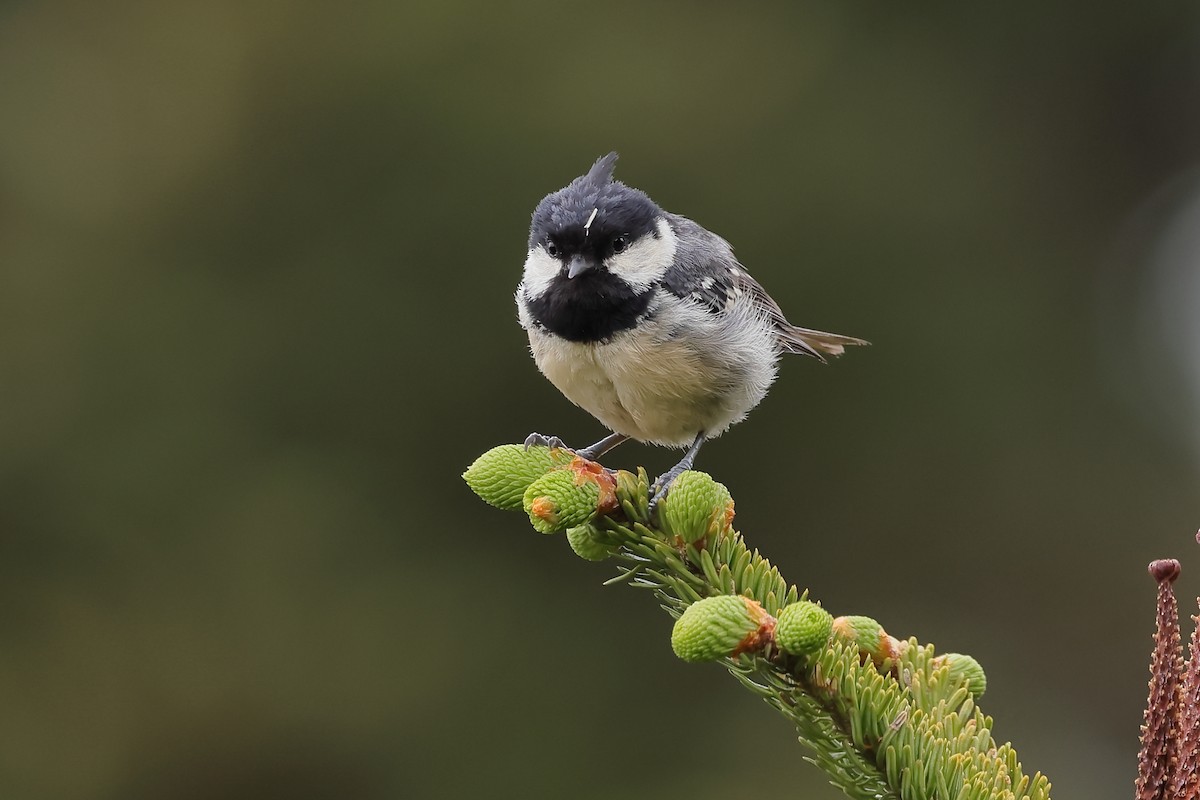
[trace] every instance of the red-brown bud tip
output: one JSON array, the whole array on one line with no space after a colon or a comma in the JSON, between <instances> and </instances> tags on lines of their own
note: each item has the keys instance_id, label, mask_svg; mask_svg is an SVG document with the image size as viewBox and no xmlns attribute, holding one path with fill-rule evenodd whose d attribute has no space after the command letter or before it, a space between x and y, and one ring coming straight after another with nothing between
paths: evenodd
<instances>
[{"instance_id":1,"label":"red-brown bud tip","mask_svg":"<svg viewBox=\"0 0 1200 800\"><path fill-rule=\"evenodd\" d=\"M1164 582L1173 583L1178 577L1181 570L1180 563L1174 559L1160 559L1151 562L1148 567L1149 574L1160 584Z\"/></svg>"}]
</instances>

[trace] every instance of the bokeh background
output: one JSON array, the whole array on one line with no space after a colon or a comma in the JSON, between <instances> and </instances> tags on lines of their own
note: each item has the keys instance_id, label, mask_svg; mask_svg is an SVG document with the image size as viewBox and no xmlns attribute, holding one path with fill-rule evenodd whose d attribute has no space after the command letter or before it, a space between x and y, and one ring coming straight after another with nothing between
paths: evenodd
<instances>
[{"instance_id":1,"label":"bokeh background","mask_svg":"<svg viewBox=\"0 0 1200 800\"><path fill-rule=\"evenodd\" d=\"M0 17L0 795L13 798L680 797L840 797L807 763L789 726L715 667L684 666L669 651L670 620L644 594L599 585L613 573L473 498L458 476L481 450L540 429L585 444L603 431L536 374L512 308L532 206L612 148L622 152L618 176L725 236L796 322L874 341L829 368L794 359L751 419L702 453L701 466L731 486L747 538L836 613L872 613L891 631L978 656L991 680L984 706L1030 768L1048 772L1060 797L1129 797L1152 630L1151 558L1181 556L1184 609L1200 581L1200 249L1200 7L1188 3L876 4L403 1L330 4L147 2L3 3ZM608 461L664 470L677 454L630 444Z\"/></svg>"}]
</instances>

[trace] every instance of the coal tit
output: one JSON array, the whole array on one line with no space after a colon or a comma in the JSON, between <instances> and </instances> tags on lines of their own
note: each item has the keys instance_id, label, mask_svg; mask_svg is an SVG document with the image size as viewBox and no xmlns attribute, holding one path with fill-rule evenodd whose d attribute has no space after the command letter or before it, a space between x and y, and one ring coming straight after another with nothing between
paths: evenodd
<instances>
[{"instance_id":1,"label":"coal tit","mask_svg":"<svg viewBox=\"0 0 1200 800\"><path fill-rule=\"evenodd\" d=\"M775 378L780 354L797 353L825 361L824 355L840 356L846 346L868 344L860 339L792 326L776 303L735 258L728 242L687 218L664 211L646 194L613 179L616 152L598 159L588 172L541 200L533 214L523 277L516 291L518 315L539 370L568 398L614 433L577 453L593 460L627 439L688 450L680 462L654 482L654 500L662 498L677 475L691 468L701 445L743 419L764 397ZM526 442L562 446L558 438L532 434Z\"/></svg>"}]
</instances>

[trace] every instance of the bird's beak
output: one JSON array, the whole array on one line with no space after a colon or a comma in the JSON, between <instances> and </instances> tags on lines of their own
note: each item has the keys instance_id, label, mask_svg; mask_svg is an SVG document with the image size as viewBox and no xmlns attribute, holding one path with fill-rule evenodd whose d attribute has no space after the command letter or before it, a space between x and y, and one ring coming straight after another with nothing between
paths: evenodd
<instances>
[{"instance_id":1,"label":"bird's beak","mask_svg":"<svg viewBox=\"0 0 1200 800\"><path fill-rule=\"evenodd\" d=\"M567 275L570 280L585 272L595 269L596 263L590 259L578 254L571 257L570 261L567 268Z\"/></svg>"}]
</instances>

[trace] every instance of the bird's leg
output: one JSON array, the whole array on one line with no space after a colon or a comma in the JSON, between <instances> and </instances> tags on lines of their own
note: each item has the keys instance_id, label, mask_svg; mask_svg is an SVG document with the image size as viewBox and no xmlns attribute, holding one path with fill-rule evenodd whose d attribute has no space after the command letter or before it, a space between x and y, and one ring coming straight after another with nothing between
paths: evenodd
<instances>
[{"instance_id":1,"label":"bird's leg","mask_svg":"<svg viewBox=\"0 0 1200 800\"><path fill-rule=\"evenodd\" d=\"M577 450L569 447L557 436L547 436L537 433L531 433L526 439L524 443L526 450L534 446L542 446L567 450L587 460L595 460L620 444L631 438L625 434L614 433L587 447Z\"/></svg>"},{"instance_id":2,"label":"bird's leg","mask_svg":"<svg viewBox=\"0 0 1200 800\"><path fill-rule=\"evenodd\" d=\"M666 495L671 485L682 473L691 469L697 454L699 450L706 440L705 434L700 432L681 460L672 468L658 477L654 482L651 489L650 509L651 513Z\"/></svg>"},{"instance_id":3,"label":"bird's leg","mask_svg":"<svg viewBox=\"0 0 1200 800\"><path fill-rule=\"evenodd\" d=\"M618 433L613 433L597 442L576 452L576 454L585 459L594 461L630 438L629 436Z\"/></svg>"}]
</instances>

